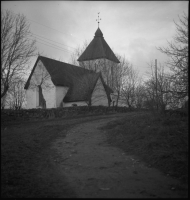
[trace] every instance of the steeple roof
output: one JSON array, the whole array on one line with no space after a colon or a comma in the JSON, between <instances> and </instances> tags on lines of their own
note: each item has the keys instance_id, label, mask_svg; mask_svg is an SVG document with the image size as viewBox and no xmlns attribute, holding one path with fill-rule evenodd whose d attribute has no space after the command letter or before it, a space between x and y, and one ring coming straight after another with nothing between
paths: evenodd
<instances>
[{"instance_id":1,"label":"steeple roof","mask_svg":"<svg viewBox=\"0 0 190 200\"><path fill-rule=\"evenodd\" d=\"M99 27L98 28L95 33L95 35L93 39L87 47L86 49L78 59L78 61L83 61L92 60L96 59L105 58L114 62L119 63L120 63L119 61L109 46L105 40L103 36L103 34Z\"/></svg>"},{"instance_id":2,"label":"steeple roof","mask_svg":"<svg viewBox=\"0 0 190 200\"><path fill-rule=\"evenodd\" d=\"M95 33L95 37L103 37L103 35L102 31L98 28Z\"/></svg>"}]
</instances>

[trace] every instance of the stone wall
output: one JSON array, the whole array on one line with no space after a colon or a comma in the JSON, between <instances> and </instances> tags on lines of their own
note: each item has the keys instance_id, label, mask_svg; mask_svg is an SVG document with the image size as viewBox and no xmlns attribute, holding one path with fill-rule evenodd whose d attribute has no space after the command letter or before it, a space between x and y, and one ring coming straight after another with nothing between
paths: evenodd
<instances>
[{"instance_id":1,"label":"stone wall","mask_svg":"<svg viewBox=\"0 0 190 200\"><path fill-rule=\"evenodd\" d=\"M94 115L109 114L117 112L126 112L130 111L129 108L123 107L119 107L115 108L115 107L95 106L87 107L89 106L78 106L80 107L75 106L75 107L56 108L46 109L30 109L14 110L4 109L6 110L1 110L1 122L16 121L34 121L44 119L63 118L71 118L77 116Z\"/></svg>"}]
</instances>

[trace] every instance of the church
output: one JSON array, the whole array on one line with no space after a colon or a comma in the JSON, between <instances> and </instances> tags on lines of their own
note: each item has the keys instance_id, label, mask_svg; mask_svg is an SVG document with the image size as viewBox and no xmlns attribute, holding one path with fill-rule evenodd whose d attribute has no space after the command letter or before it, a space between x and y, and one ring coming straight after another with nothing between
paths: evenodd
<instances>
[{"instance_id":1,"label":"church","mask_svg":"<svg viewBox=\"0 0 190 200\"><path fill-rule=\"evenodd\" d=\"M119 61L105 40L102 32L98 26L93 39L84 51L78 58L79 66L73 65L59 61L42 56L38 56L33 68L26 83L24 88L26 92L27 109L38 108L52 108L76 106L96 106L100 105L105 106L110 106L112 101L111 95L115 92L113 91L114 81L113 70L115 70Z\"/></svg>"}]
</instances>

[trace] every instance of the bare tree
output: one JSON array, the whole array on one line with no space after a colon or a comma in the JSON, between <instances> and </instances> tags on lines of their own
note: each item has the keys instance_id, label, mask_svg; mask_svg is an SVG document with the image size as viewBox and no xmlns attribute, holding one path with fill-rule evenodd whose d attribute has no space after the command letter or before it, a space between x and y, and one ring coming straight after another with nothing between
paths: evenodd
<instances>
[{"instance_id":1,"label":"bare tree","mask_svg":"<svg viewBox=\"0 0 190 200\"><path fill-rule=\"evenodd\" d=\"M14 78L22 75L25 73L31 57L35 55L35 41L30 38L30 35L29 26L24 16L19 14L15 15L9 11L2 11L1 14L1 98L4 97L9 89L11 83Z\"/></svg>"},{"instance_id":2,"label":"bare tree","mask_svg":"<svg viewBox=\"0 0 190 200\"><path fill-rule=\"evenodd\" d=\"M146 90L146 89L144 85L141 80L140 80L136 87L135 92L135 107L139 109L144 108L144 103L146 99L146 95L145 97L146 93L145 94Z\"/></svg>"},{"instance_id":3,"label":"bare tree","mask_svg":"<svg viewBox=\"0 0 190 200\"><path fill-rule=\"evenodd\" d=\"M135 103L135 91L138 84L138 72L134 69L132 65L130 65L128 69L128 71L127 76L125 76L123 85L122 90L122 96L125 100L126 103L129 108L130 108L134 107Z\"/></svg>"},{"instance_id":4,"label":"bare tree","mask_svg":"<svg viewBox=\"0 0 190 200\"><path fill-rule=\"evenodd\" d=\"M184 12L184 14L181 19L179 16L179 23L174 22L176 26L176 34L173 38L173 42L168 42L168 47L159 47L158 50L165 54L169 57L169 61L167 63L173 73L170 77L170 81L173 81L173 85L172 90L164 91L172 93L173 97L180 99L182 99L188 96L188 17Z\"/></svg>"},{"instance_id":5,"label":"bare tree","mask_svg":"<svg viewBox=\"0 0 190 200\"><path fill-rule=\"evenodd\" d=\"M45 67L44 67L42 62L38 62L38 64L35 70L34 69L33 75L30 81L30 88L32 89L38 87L36 86L41 86L44 90L52 88L52 85L50 81L51 77L49 73L48 72Z\"/></svg>"},{"instance_id":6,"label":"bare tree","mask_svg":"<svg viewBox=\"0 0 190 200\"><path fill-rule=\"evenodd\" d=\"M80 46L78 46L72 54L71 57L71 64L78 66L79 66L79 62L77 60L79 57L84 51L87 47L89 43L87 40L83 43L82 47ZM82 66L85 68L85 65Z\"/></svg>"},{"instance_id":7,"label":"bare tree","mask_svg":"<svg viewBox=\"0 0 190 200\"><path fill-rule=\"evenodd\" d=\"M126 60L125 56L123 56L117 55L117 57L120 61L120 62L117 66L113 66L112 75L112 83L111 85L116 95L116 106L118 106L118 102L121 96L122 90L123 90L126 79L130 72L130 70L132 66L129 62L130 61Z\"/></svg>"},{"instance_id":8,"label":"bare tree","mask_svg":"<svg viewBox=\"0 0 190 200\"><path fill-rule=\"evenodd\" d=\"M5 109L7 105L7 92L6 95L4 95L1 99L1 109Z\"/></svg>"},{"instance_id":9,"label":"bare tree","mask_svg":"<svg viewBox=\"0 0 190 200\"><path fill-rule=\"evenodd\" d=\"M26 97L24 89L25 80L18 77L19 78L15 78L11 83L10 88L7 94L7 105L8 105L10 109L19 110L22 108L24 103L26 99Z\"/></svg>"},{"instance_id":10,"label":"bare tree","mask_svg":"<svg viewBox=\"0 0 190 200\"><path fill-rule=\"evenodd\" d=\"M26 97L24 89L25 80L24 79L20 77L17 77L12 80L11 84L10 84L8 92L1 98L1 109L6 108L8 108L18 110L22 108L23 108L24 104L26 100Z\"/></svg>"},{"instance_id":11,"label":"bare tree","mask_svg":"<svg viewBox=\"0 0 190 200\"><path fill-rule=\"evenodd\" d=\"M150 66L150 79L145 82L146 92L145 91L146 97L146 105L150 108L154 110L156 110L160 112L164 112L167 107L174 108L178 106L179 104L179 99L176 99L171 91L173 91L173 83L171 80L171 75L168 73L164 72L164 66L160 64L158 68L157 67L157 72L155 72L155 68L153 64L153 62L151 62L149 66Z\"/></svg>"}]
</instances>

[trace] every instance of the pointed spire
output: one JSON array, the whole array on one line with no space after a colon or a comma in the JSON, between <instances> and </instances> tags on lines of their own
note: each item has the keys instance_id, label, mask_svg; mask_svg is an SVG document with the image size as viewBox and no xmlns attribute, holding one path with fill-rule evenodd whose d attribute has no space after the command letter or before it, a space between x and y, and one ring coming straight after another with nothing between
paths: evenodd
<instances>
[{"instance_id":1,"label":"pointed spire","mask_svg":"<svg viewBox=\"0 0 190 200\"><path fill-rule=\"evenodd\" d=\"M95 33L95 37L103 37L103 33L101 31L99 27L98 28Z\"/></svg>"},{"instance_id":2,"label":"pointed spire","mask_svg":"<svg viewBox=\"0 0 190 200\"><path fill-rule=\"evenodd\" d=\"M98 27L99 29L99 25L101 18L99 18L99 13L101 12L98 12L98 19L95 20L98 22Z\"/></svg>"}]
</instances>

